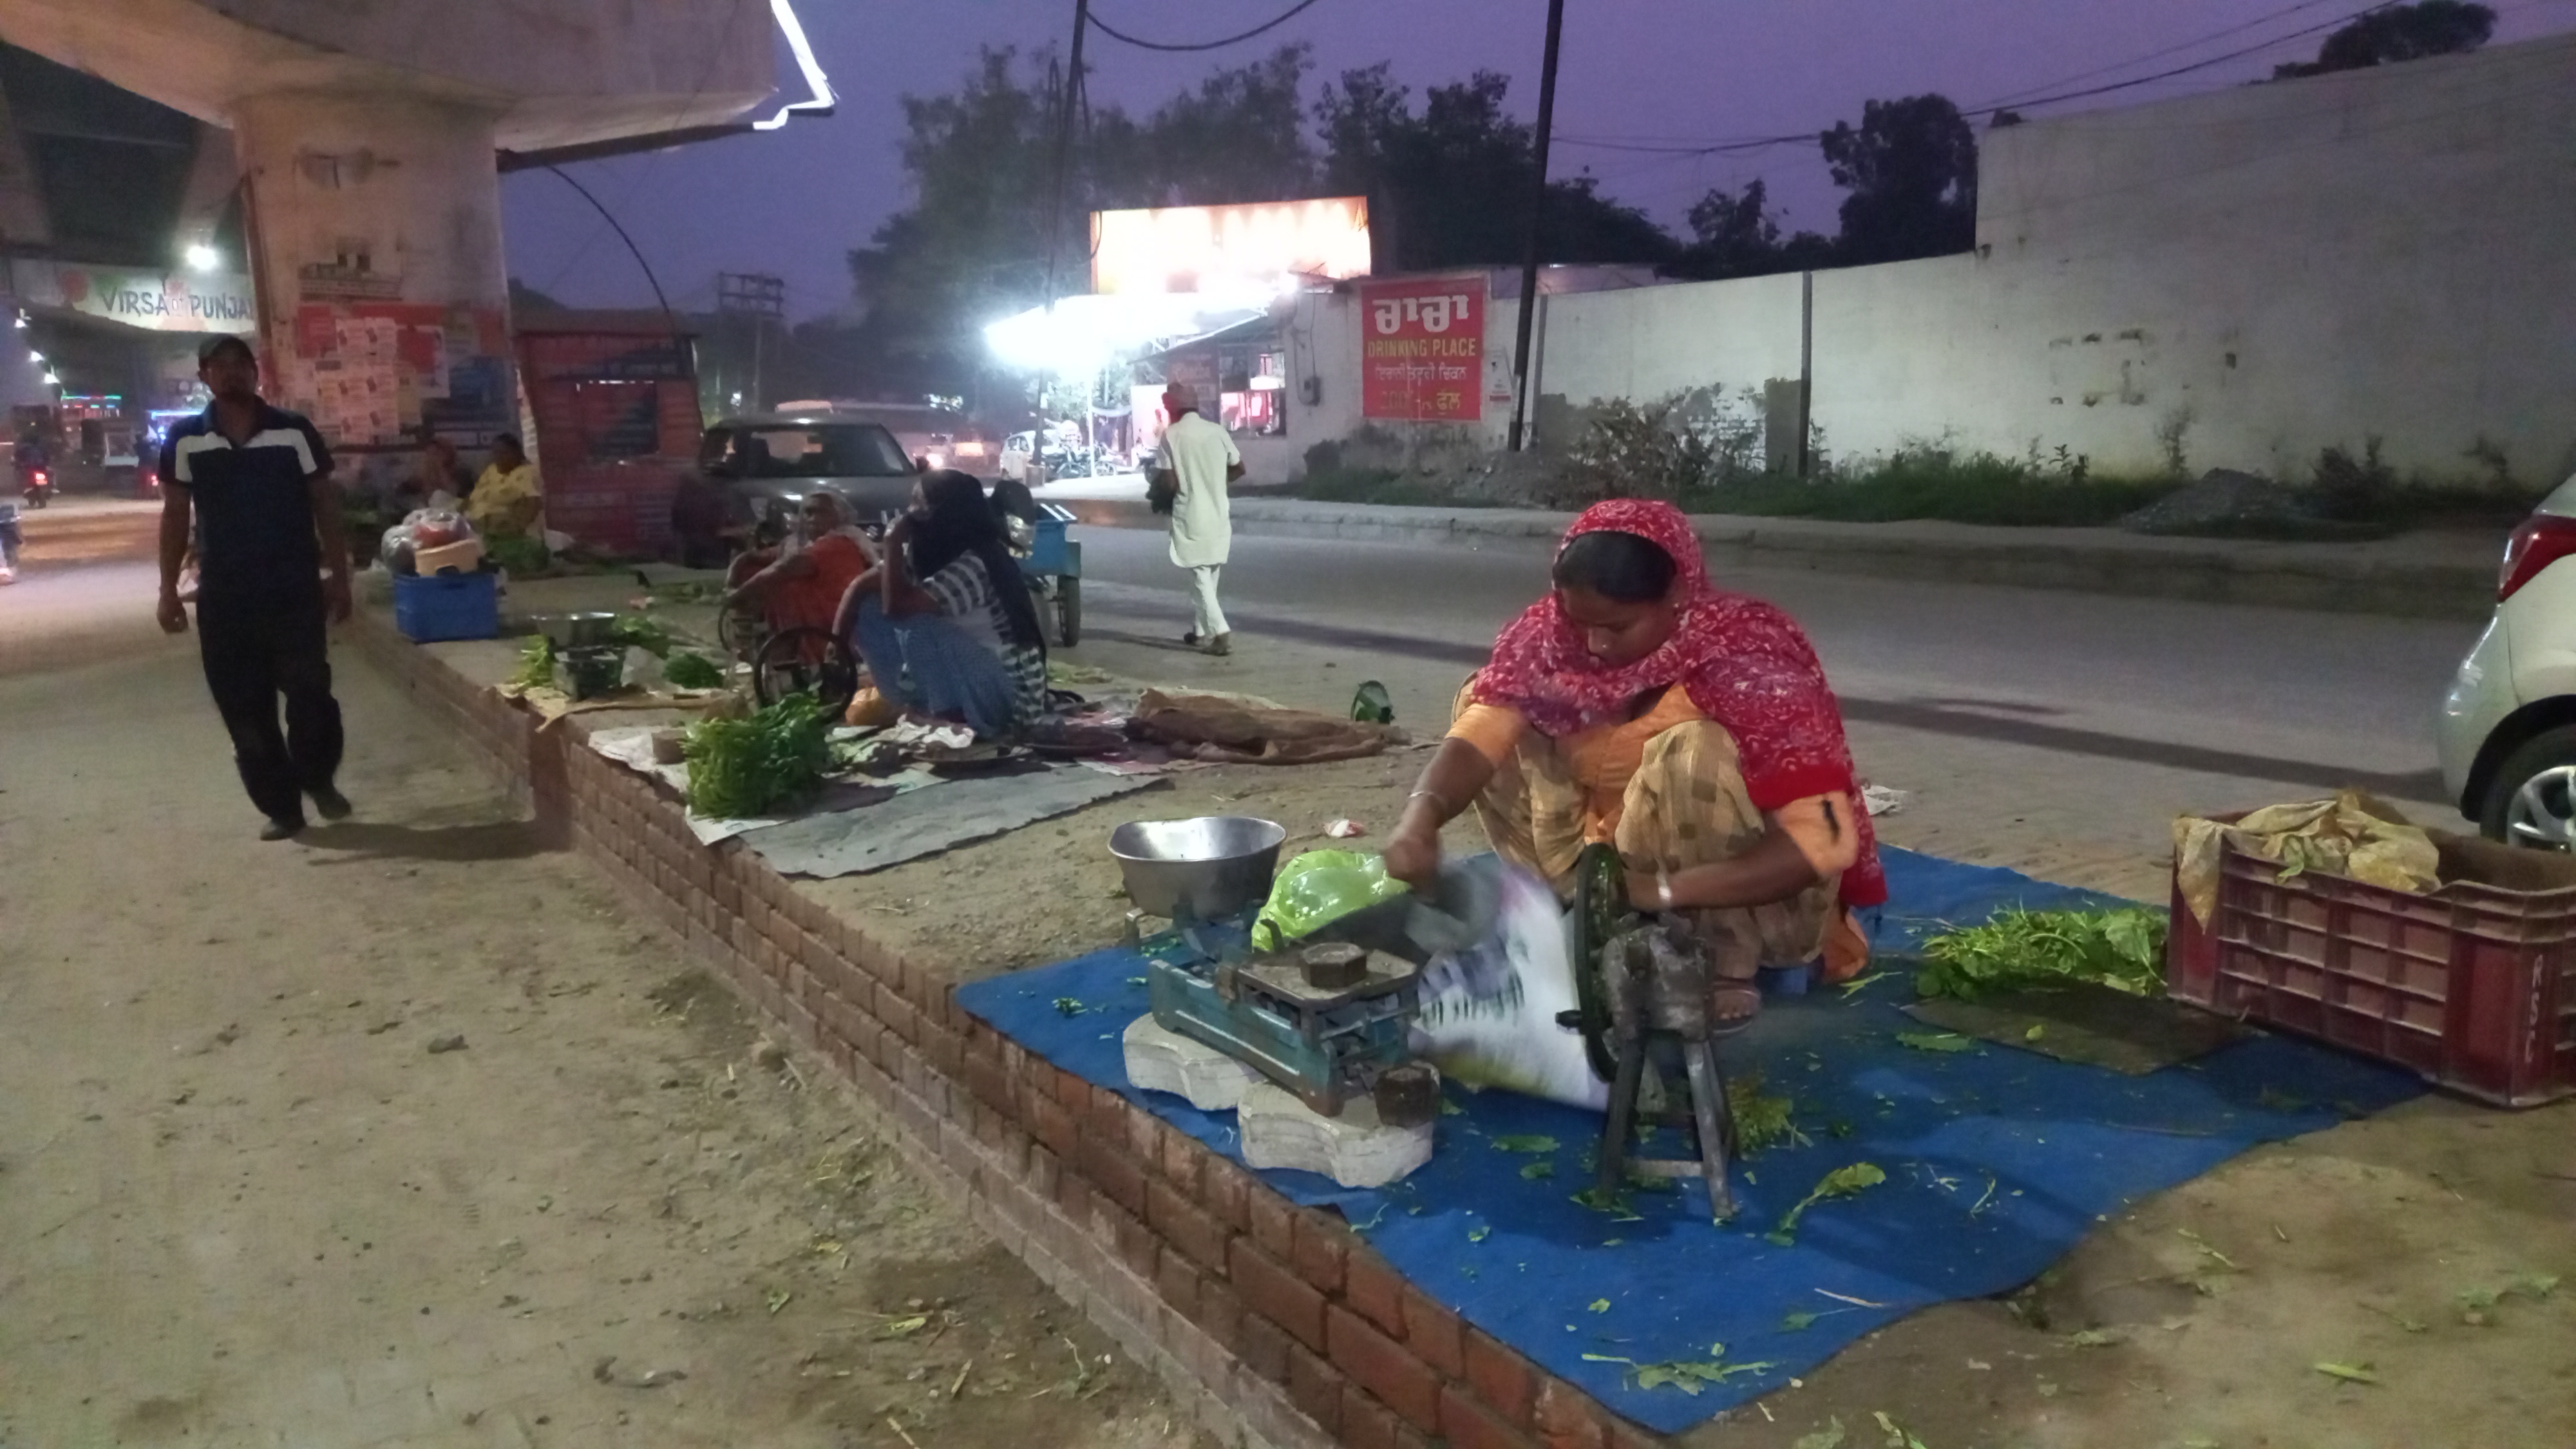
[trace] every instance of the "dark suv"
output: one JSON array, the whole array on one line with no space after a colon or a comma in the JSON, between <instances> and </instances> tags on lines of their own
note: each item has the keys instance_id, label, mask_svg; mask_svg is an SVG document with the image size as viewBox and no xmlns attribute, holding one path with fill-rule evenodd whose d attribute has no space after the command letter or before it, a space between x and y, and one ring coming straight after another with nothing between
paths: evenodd
<instances>
[{"instance_id":1,"label":"dark suv","mask_svg":"<svg viewBox=\"0 0 2576 1449\"><path fill-rule=\"evenodd\" d=\"M704 432L699 461L701 473L724 494L731 521L766 537L792 528L798 505L808 492L821 488L841 495L854 522L873 530L909 506L918 471L893 434L882 425L821 412L750 415L722 419Z\"/></svg>"}]
</instances>

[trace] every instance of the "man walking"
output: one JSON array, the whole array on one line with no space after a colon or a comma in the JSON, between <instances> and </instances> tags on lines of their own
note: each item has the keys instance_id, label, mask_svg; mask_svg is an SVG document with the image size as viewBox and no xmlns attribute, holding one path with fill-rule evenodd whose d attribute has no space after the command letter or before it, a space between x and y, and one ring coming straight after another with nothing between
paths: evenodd
<instances>
[{"instance_id":1,"label":"man walking","mask_svg":"<svg viewBox=\"0 0 2576 1449\"><path fill-rule=\"evenodd\" d=\"M1246 471L1227 429L1199 415L1196 391L1186 384L1172 383L1163 396L1170 421L1157 452L1150 485L1155 496L1169 500L1169 547L1172 564L1191 571L1195 620L1183 642L1222 656L1231 653L1230 631L1218 599L1219 574L1231 551L1228 486Z\"/></svg>"},{"instance_id":2,"label":"man walking","mask_svg":"<svg viewBox=\"0 0 2576 1449\"><path fill-rule=\"evenodd\" d=\"M168 634L185 633L189 618L177 586L195 523L201 524L197 621L204 672L250 799L268 819L262 840L284 840L304 829L303 797L309 795L324 820L339 820L352 809L333 784L343 747L341 715L331 689L325 622L345 622L351 611L347 541L326 445L306 418L270 406L258 393L258 367L248 341L219 335L201 343L199 375L214 397L204 413L172 427L158 462L165 503L161 521L159 623ZM279 696L285 704L285 729L279 723Z\"/></svg>"}]
</instances>

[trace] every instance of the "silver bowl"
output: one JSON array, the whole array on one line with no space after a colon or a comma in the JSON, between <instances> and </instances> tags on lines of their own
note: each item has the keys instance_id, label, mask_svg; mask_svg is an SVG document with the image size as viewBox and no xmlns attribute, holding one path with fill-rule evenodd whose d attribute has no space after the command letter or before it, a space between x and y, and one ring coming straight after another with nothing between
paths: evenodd
<instances>
[{"instance_id":1,"label":"silver bowl","mask_svg":"<svg viewBox=\"0 0 2576 1449\"><path fill-rule=\"evenodd\" d=\"M614 642L611 633L617 614L604 611L584 611L533 616L531 620L558 651L610 647Z\"/></svg>"},{"instance_id":2,"label":"silver bowl","mask_svg":"<svg viewBox=\"0 0 2576 1449\"><path fill-rule=\"evenodd\" d=\"M1180 920L1215 921L1267 900L1286 833L1278 823L1252 817L1222 816L1132 823L1117 828L1110 837L1110 851L1120 864L1127 891L1135 905L1149 914Z\"/></svg>"}]
</instances>

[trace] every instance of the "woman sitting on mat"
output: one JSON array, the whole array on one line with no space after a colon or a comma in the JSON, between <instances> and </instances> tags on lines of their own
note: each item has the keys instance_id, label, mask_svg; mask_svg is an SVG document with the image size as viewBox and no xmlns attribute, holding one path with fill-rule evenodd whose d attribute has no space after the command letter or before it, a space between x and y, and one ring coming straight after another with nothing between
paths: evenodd
<instances>
[{"instance_id":1,"label":"woman sitting on mat","mask_svg":"<svg viewBox=\"0 0 2576 1449\"><path fill-rule=\"evenodd\" d=\"M978 480L960 471L943 469L929 473L916 485L911 509L887 532L879 564L854 581L840 604L834 627L864 659L879 694L912 715L965 723L981 737L1007 737L1034 722L1044 711L1047 685L1045 648L1034 601Z\"/></svg>"},{"instance_id":2,"label":"woman sitting on mat","mask_svg":"<svg viewBox=\"0 0 2576 1449\"><path fill-rule=\"evenodd\" d=\"M1622 858L1632 908L1681 917L1709 950L1720 982L1711 1007L1717 1020L1742 1021L1758 1011L1757 969L1823 959L1828 980L1848 979L1866 963L1866 940L1849 911L1883 902L1886 890L1836 702L1806 636L1777 607L1710 587L1698 541L1681 512L1663 503L1619 499L1589 509L1571 528L1553 564L1554 591L1502 632L1489 663L1462 690L1449 736L1424 772L1384 853L1390 874L1421 886L1438 870L1441 826L1473 805L1499 854L1568 890L1585 845L1612 844Z\"/></svg>"}]
</instances>

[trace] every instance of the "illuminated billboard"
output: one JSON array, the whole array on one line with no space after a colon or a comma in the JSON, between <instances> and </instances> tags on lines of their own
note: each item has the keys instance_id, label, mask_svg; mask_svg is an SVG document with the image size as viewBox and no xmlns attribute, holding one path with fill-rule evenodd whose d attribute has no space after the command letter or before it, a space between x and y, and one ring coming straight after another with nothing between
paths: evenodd
<instances>
[{"instance_id":1,"label":"illuminated billboard","mask_svg":"<svg viewBox=\"0 0 2576 1449\"><path fill-rule=\"evenodd\" d=\"M1372 271L1366 198L1350 197L1271 203L1098 212L1092 214L1092 286L1095 294L1191 294L1269 297L1294 285L1296 277L1352 278Z\"/></svg>"}]
</instances>

